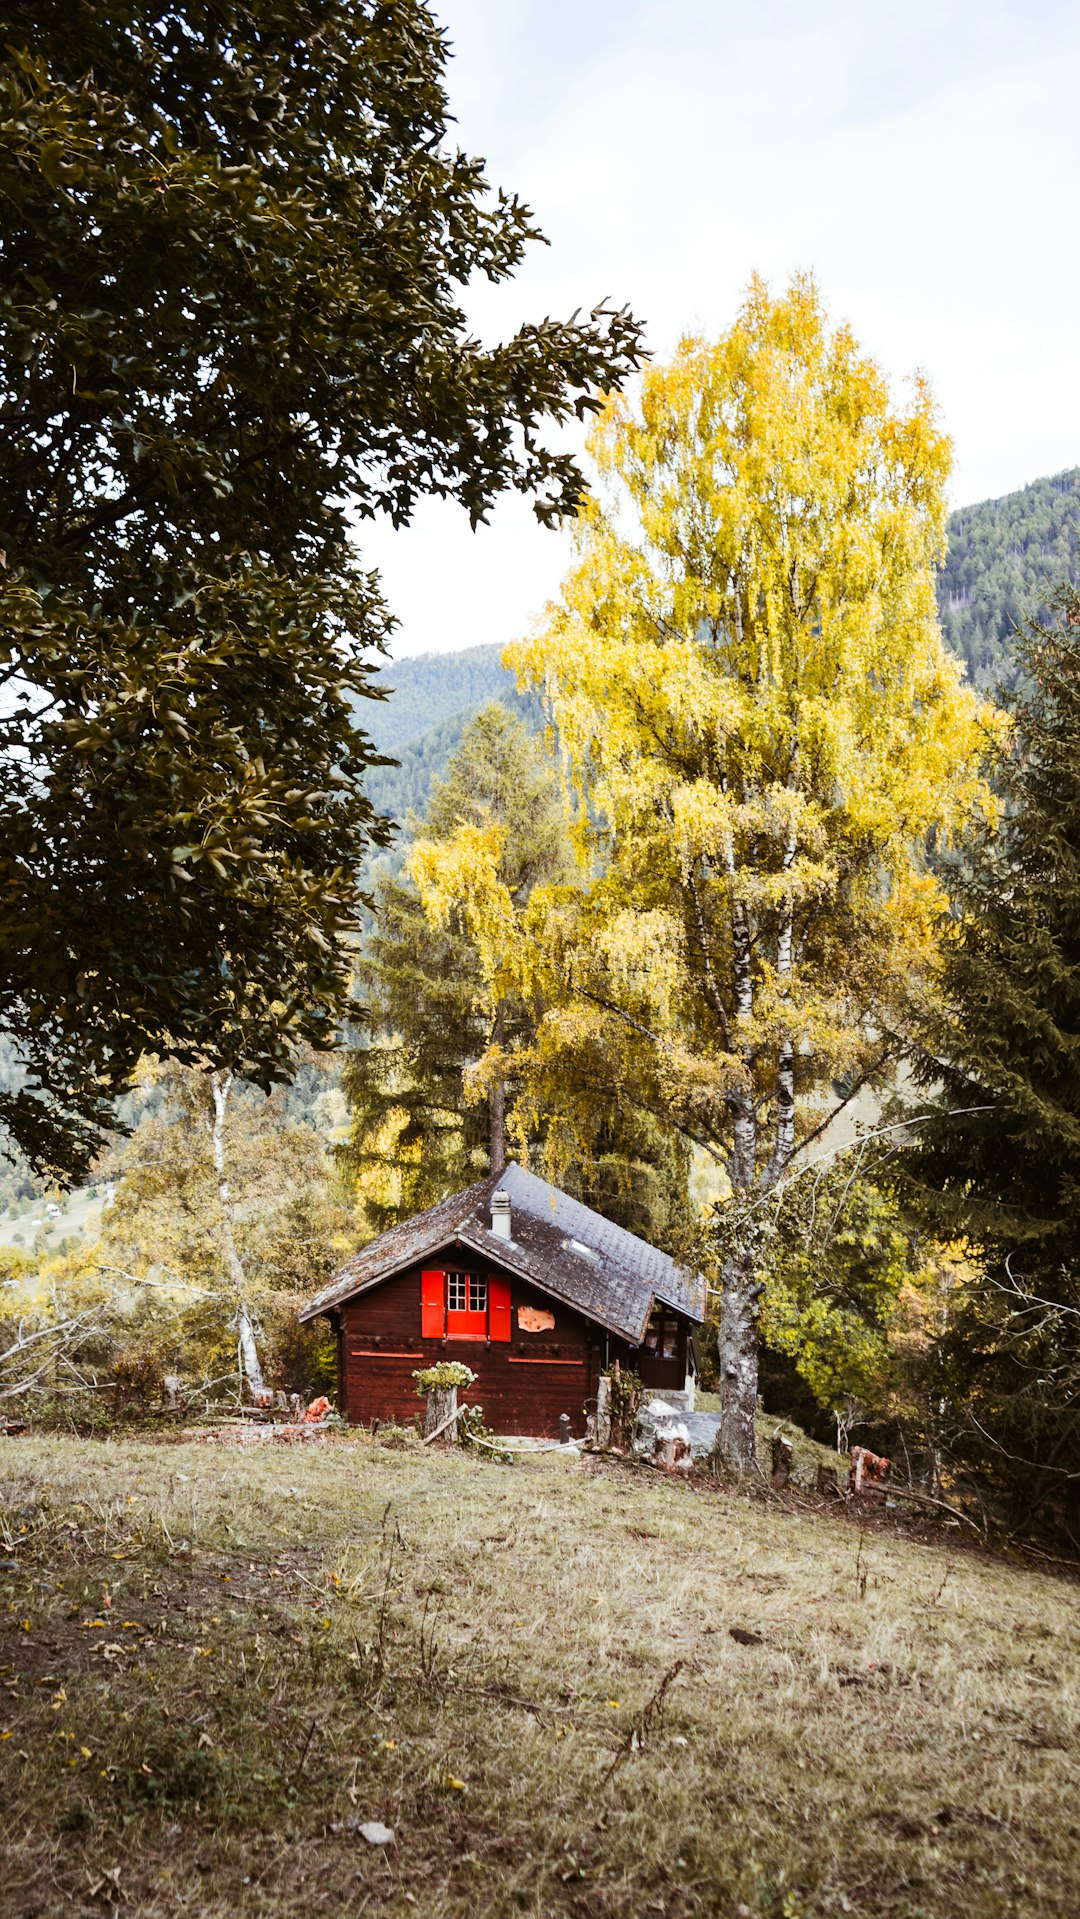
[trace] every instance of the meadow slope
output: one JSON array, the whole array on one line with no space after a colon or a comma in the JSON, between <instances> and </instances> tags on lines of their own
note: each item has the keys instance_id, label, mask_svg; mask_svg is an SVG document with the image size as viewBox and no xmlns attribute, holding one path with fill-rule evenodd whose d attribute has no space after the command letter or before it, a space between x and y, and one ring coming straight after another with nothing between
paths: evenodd
<instances>
[{"instance_id":1,"label":"meadow slope","mask_svg":"<svg viewBox=\"0 0 1080 1919\"><path fill-rule=\"evenodd\" d=\"M1080 1768L1076 1739L1080 1650L1080 1589L1066 1580L979 1556L947 1531L929 1537L660 1478L646 1469L551 1455L512 1465L349 1438L316 1446L251 1448L34 1438L0 1440L4 1645L0 1717L6 1912L13 1919L57 1913L279 1919L284 1915L546 1915L742 1919L1071 1917L1080 1907ZM358 1829L371 1820L393 1828L392 1845L370 1845Z\"/></svg>"}]
</instances>

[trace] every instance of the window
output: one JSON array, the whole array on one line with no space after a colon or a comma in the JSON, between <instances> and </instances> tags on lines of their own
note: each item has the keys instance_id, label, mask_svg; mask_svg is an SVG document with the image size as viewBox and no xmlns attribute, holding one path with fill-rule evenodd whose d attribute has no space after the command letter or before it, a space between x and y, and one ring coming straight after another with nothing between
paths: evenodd
<instances>
[{"instance_id":1,"label":"window","mask_svg":"<svg viewBox=\"0 0 1080 1919\"><path fill-rule=\"evenodd\" d=\"M486 1279L477 1274L450 1270L446 1275L447 1319L447 1338L487 1338L488 1285Z\"/></svg>"},{"instance_id":2,"label":"window","mask_svg":"<svg viewBox=\"0 0 1080 1919\"><path fill-rule=\"evenodd\" d=\"M421 1333L424 1340L481 1339L487 1341L509 1341L511 1336L511 1298L509 1281L495 1276L455 1269L450 1271L426 1270L421 1277Z\"/></svg>"},{"instance_id":3,"label":"window","mask_svg":"<svg viewBox=\"0 0 1080 1919\"><path fill-rule=\"evenodd\" d=\"M679 1354L679 1324L676 1318L655 1311L646 1330L643 1349L652 1357L677 1361Z\"/></svg>"}]
</instances>

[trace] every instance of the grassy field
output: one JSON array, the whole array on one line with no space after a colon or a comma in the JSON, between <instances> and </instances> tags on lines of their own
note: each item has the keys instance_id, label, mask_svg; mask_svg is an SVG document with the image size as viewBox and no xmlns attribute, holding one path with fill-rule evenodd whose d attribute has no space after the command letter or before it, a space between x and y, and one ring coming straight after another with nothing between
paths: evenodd
<instances>
[{"instance_id":1,"label":"grassy field","mask_svg":"<svg viewBox=\"0 0 1080 1919\"><path fill-rule=\"evenodd\" d=\"M1063 1579L978 1556L949 1531L920 1539L886 1525L661 1478L647 1469L553 1453L511 1465L348 1438L315 1446L253 1448L22 1438L2 1440L4 1650L0 1715L6 1913L221 1916L420 1914L429 1919L548 1914L789 1919L844 1914L966 1919L1080 1911L1080 1589ZM359 1828L375 1820L393 1829L393 1844L371 1845Z\"/></svg>"}]
</instances>

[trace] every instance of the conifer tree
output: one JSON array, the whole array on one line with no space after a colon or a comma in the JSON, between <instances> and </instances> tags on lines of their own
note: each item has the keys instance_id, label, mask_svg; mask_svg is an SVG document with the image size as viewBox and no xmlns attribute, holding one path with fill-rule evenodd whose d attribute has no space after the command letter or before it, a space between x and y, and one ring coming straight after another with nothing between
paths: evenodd
<instances>
[{"instance_id":1,"label":"conifer tree","mask_svg":"<svg viewBox=\"0 0 1080 1919\"><path fill-rule=\"evenodd\" d=\"M431 926L411 879L389 874L378 885L375 918L360 967L361 1025L368 1042L349 1053L343 1078L355 1115L345 1158L357 1172L369 1222L378 1229L431 1204L446 1191L481 1177L506 1156L506 1074L498 1062L520 1036L521 1003L489 994L472 943L458 915L441 928ZM514 897L523 902L537 882L565 877L571 859L557 783L522 725L498 702L490 702L468 726L444 778L435 785L426 819L413 825L431 839L449 840L461 825L497 825L505 836L501 876ZM490 1069L470 1100L466 1095L468 1074L485 1055Z\"/></svg>"},{"instance_id":2,"label":"conifer tree","mask_svg":"<svg viewBox=\"0 0 1080 1919\"><path fill-rule=\"evenodd\" d=\"M944 1344L958 1451L981 1466L1006 1473L1025 1499L1080 1485L1080 1265L1075 1228L1080 1204L1080 597L1060 598L1053 625L1030 624L1019 646L1025 692L1011 698L1012 738L998 753L997 780L1004 810L998 831L987 822L951 887L954 922L943 973L947 1010L931 1030L921 1064L923 1082L938 1086L937 1117L917 1132L907 1164L922 1209L942 1238L967 1241L981 1277L954 1304Z\"/></svg>"},{"instance_id":3,"label":"conifer tree","mask_svg":"<svg viewBox=\"0 0 1080 1919\"><path fill-rule=\"evenodd\" d=\"M684 1144L605 1084L597 1106L597 1061L568 1034L566 1050L549 1073L522 1074L536 1037L536 1006L518 992L494 990L466 914L457 910L430 918L411 879L387 876L378 887L375 921L360 970L367 1044L350 1053L343 1078L355 1117L343 1159L354 1168L368 1223L378 1231L501 1165L508 1147L532 1157L566 1189L623 1226L675 1251L688 1234L688 1155ZM570 884L576 871L558 782L523 725L494 701L469 726L443 780L437 783L414 852L452 845L462 832L498 836L498 875L515 909L523 912L536 886ZM595 1104L588 1132L564 1125L569 1101Z\"/></svg>"}]
</instances>

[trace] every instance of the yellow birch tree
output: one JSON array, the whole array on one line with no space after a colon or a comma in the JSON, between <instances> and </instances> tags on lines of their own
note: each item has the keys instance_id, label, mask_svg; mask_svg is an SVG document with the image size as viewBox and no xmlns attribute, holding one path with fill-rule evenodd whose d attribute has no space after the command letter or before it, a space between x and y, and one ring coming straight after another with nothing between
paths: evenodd
<instances>
[{"instance_id":1,"label":"yellow birch tree","mask_svg":"<svg viewBox=\"0 0 1080 1919\"><path fill-rule=\"evenodd\" d=\"M580 806L581 884L538 890L519 912L498 884L491 835L463 832L457 843L417 849L413 870L433 914L464 906L490 973L532 993L542 1012L530 1068L550 1085L562 1058L604 1059L609 1099L635 1099L718 1161L731 1188L718 1233L722 1454L735 1471L752 1465L757 1384L758 1220L798 1154L862 1088L883 1083L902 1042L908 1008L933 971L939 890L925 860L928 838L947 839L987 796L979 771L987 718L941 645L933 579L943 554L950 450L921 377L903 409L845 326L830 326L813 281L800 277L777 299L755 280L733 327L717 341L686 338L671 363L646 372L637 399L609 398L590 438L600 485L580 510L577 561L535 636L508 653L523 685L543 688ZM568 1075L567 1110L582 1105Z\"/></svg>"}]
</instances>

